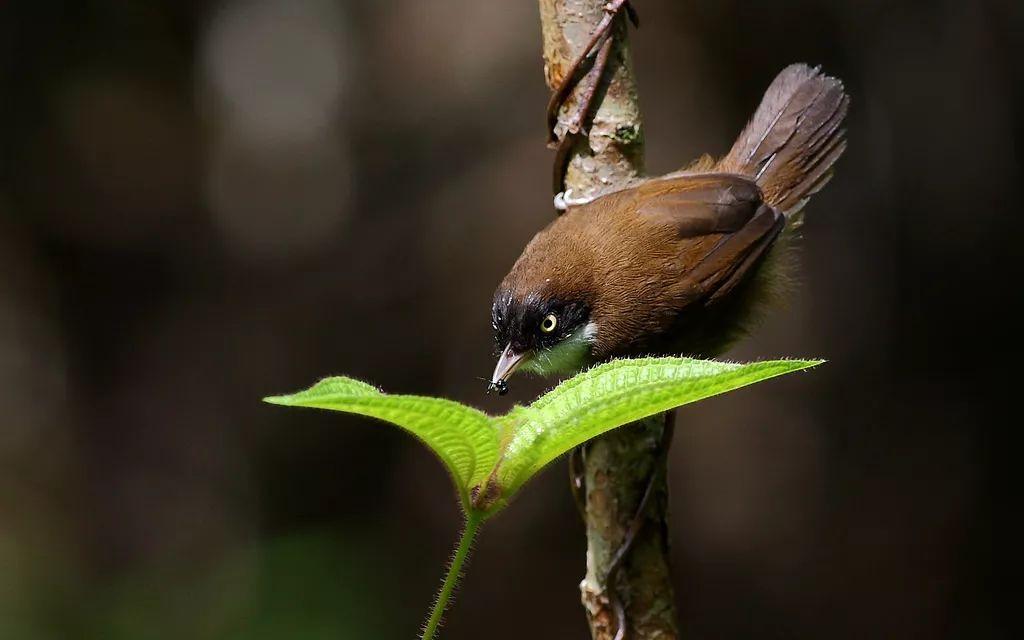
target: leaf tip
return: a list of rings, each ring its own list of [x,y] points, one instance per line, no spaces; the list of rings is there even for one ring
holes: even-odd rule
[[[781,373],[785,374],[802,371],[806,371],[819,366],[827,362],[827,359],[815,358],[786,358],[770,361],[762,361],[770,365],[782,366]]]

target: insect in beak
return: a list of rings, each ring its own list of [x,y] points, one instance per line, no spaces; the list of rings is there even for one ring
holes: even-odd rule
[[[500,395],[505,395],[508,391],[508,385],[507,380],[522,363],[526,360],[528,353],[518,353],[513,350],[511,344],[506,346],[499,359],[487,388],[488,392],[495,391]]]
[[[486,393],[497,392],[498,396],[503,396],[507,394],[509,389],[508,384],[505,380],[499,380],[497,381],[488,381],[487,389]]]

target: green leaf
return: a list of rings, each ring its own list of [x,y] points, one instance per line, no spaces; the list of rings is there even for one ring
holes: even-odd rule
[[[385,394],[368,384],[346,377],[332,377],[321,381],[307,390],[290,395],[264,398],[266,402],[281,405],[320,408],[363,415],[396,424],[414,435],[439,457],[451,476],[464,507],[468,505],[470,488],[483,482],[498,461],[498,435],[491,418],[482,412],[455,402],[439,398]]]
[[[503,491],[511,495],[548,463],[582,443],[615,428],[673,408],[784,374],[820,364],[820,360],[781,360],[741,364],[681,358],[644,358],[618,360],[601,365],[564,382],[529,406],[508,414],[514,422],[498,476]]]
[[[448,470],[465,509],[489,516],[501,509],[525,483],[551,461],[588,440],[620,426],[695,401],[784,374],[820,364],[821,360],[781,360],[741,364],[681,358],[620,359],[594,368],[564,382],[527,407],[518,406],[504,416],[491,417],[475,409],[448,400],[416,396],[388,395],[365,383],[345,377],[327,378],[305,391],[291,395],[266,398],[267,403],[311,407],[354,413],[392,422],[418,437],[440,458]],[[473,492],[478,488],[485,492],[481,500],[473,501]]]

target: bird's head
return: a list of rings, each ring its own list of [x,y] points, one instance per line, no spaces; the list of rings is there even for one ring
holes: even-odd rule
[[[590,318],[590,305],[580,297],[558,295],[549,287],[523,292],[503,285],[496,292],[492,308],[492,324],[497,348],[500,355],[489,384],[489,390],[495,390],[502,394],[507,391],[507,380],[518,370],[546,376],[578,371],[588,363],[591,347],[596,339],[597,328]]]

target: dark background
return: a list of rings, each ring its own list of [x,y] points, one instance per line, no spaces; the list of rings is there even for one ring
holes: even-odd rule
[[[502,0],[60,2],[0,1],[0,637],[7,639],[263,639],[412,638],[425,614],[458,529],[458,511],[442,468],[408,436],[362,419],[264,406],[261,396],[300,388],[331,372],[358,376],[391,391],[441,394],[498,412],[544,388],[522,384],[507,398],[484,397],[479,379],[492,370],[489,295],[525,242],[551,217],[538,14],[535,2]],[[818,63],[845,80],[853,97],[847,155],[808,211],[799,293],[729,357],[824,356],[827,366],[682,409],[671,461],[673,559],[682,624],[688,638],[1003,638],[992,607],[990,464],[993,374],[1016,330],[1011,253],[1018,245],[1024,76],[1017,47],[1024,21],[1021,2],[636,1],[643,25],[633,38],[652,174],[672,170],[704,152],[723,154],[777,71],[792,61]],[[586,638],[577,586],[584,570],[584,538],[559,461],[484,532],[445,638]]]

